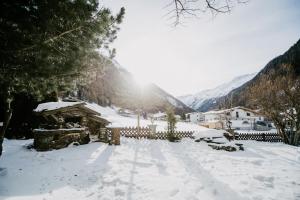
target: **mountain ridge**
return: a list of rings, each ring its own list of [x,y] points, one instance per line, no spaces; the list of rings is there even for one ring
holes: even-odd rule
[[[131,110],[143,109],[143,111],[150,112],[166,111],[167,108],[172,108],[178,114],[194,111],[176,98],[155,84],[149,84],[143,88],[139,87],[132,74],[116,61],[105,58],[106,62],[97,62],[98,68],[93,75],[95,78],[87,84],[79,87],[77,93],[77,97],[82,100],[92,101],[100,105],[105,106],[113,105]]]
[[[193,109],[200,111],[206,111],[205,104],[208,102],[214,102],[215,99],[226,95],[231,91],[236,88],[242,85],[253,78],[257,73],[250,73],[252,74],[247,74],[235,77],[230,81],[220,85],[214,88],[210,89],[203,90],[195,94],[189,95],[187,95],[176,97],[188,106],[192,108]]]
[[[253,106],[247,97],[247,93],[248,93],[250,88],[258,82],[261,77],[265,75],[268,76],[272,73],[274,73],[278,76],[282,75],[282,73],[286,73],[286,69],[284,69],[284,65],[289,65],[293,69],[296,76],[300,77],[300,39],[286,51],[280,55],[275,57],[266,64],[259,72],[254,78],[240,86],[241,87],[236,88],[226,95],[222,97],[218,98],[214,104],[207,104],[207,109],[212,110],[210,109],[215,109],[222,106],[222,105],[226,104],[230,101],[232,106],[244,106],[251,107]]]

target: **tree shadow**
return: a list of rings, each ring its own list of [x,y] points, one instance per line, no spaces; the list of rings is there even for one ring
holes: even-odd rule
[[[89,143],[91,144],[84,145],[46,152],[38,152],[34,150],[24,150],[24,149],[16,154],[11,154],[8,152],[1,157],[1,163],[2,167],[6,168],[7,173],[0,177],[0,199],[4,199],[12,197],[23,196],[43,195],[49,193],[50,196],[54,190],[65,187],[70,187],[78,191],[86,189],[98,183],[98,179],[102,176],[99,175],[103,173],[109,168],[109,159],[116,148],[103,143]],[[24,142],[16,142],[20,145],[14,147],[13,149],[10,147],[13,152],[18,151],[19,148],[23,148]]]
[[[213,195],[215,200],[222,200],[241,199],[245,199],[240,196],[240,195],[230,188],[227,184],[220,181],[212,175],[209,171],[205,169],[191,157],[188,155],[189,149],[183,148],[185,145],[173,143],[169,143],[170,148],[173,153],[174,157],[176,157],[178,161],[182,163],[184,167],[186,172],[192,177],[194,177],[198,179],[208,190],[207,191]],[[187,152],[183,154],[182,152]]]

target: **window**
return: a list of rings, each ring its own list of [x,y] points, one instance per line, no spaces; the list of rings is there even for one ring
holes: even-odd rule
[[[227,112],[226,115],[229,116],[230,114],[230,112]]]
[[[243,121],[242,125],[243,124],[249,124],[249,122],[247,121]]]
[[[250,113],[247,113],[247,116],[250,116]]]
[[[267,124],[265,122],[261,121],[257,121],[256,124],[262,126],[267,126]]]
[[[236,112],[236,118],[239,118],[239,112]]]

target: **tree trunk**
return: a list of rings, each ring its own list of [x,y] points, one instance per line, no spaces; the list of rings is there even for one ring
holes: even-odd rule
[[[300,135],[300,129],[297,127],[296,129],[294,138],[293,143],[294,146],[298,146],[299,145]]]
[[[277,130],[279,134],[283,140],[284,143],[286,144],[290,144],[290,142],[286,132],[285,128],[278,123],[276,123]]]
[[[9,124],[12,116],[12,112],[11,103],[13,101],[13,97],[11,96],[10,91],[8,91],[8,95],[5,102],[6,103],[5,107],[6,105],[6,111],[5,113],[3,125],[0,131],[0,156],[2,155],[3,145],[4,137]]]

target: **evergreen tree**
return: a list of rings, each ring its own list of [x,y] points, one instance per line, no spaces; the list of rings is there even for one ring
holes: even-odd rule
[[[25,0],[21,1],[15,0],[2,0],[0,4],[0,42],[1,46],[0,55],[0,93],[5,109],[4,123],[0,133],[0,154],[1,156],[3,138],[13,112],[11,106],[15,95],[21,92],[29,94],[36,98],[40,98],[50,93],[64,90],[74,79],[74,77],[80,76],[83,69],[88,65],[88,61],[98,56],[98,49],[107,49],[115,55],[115,50],[109,50],[109,45],[116,37],[118,26],[121,22],[125,12],[123,7],[115,17],[109,9],[101,7],[97,0]]]
[[[170,108],[168,108],[167,111],[167,115],[168,131],[168,138],[170,141],[174,141],[178,139],[174,135],[176,127],[176,125],[177,121],[174,113],[174,110]]]

